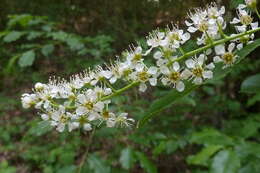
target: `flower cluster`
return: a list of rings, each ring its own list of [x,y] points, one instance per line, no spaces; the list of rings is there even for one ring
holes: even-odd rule
[[[229,67],[236,63],[238,56],[235,52],[235,48],[241,49],[243,45],[251,43],[254,37],[253,32],[247,33],[250,30],[259,31],[258,22],[253,22],[253,18],[246,6],[252,6],[254,1],[246,0],[246,5],[240,4],[237,9],[237,17],[233,19],[230,23],[234,25],[238,33],[228,36],[224,33],[227,23],[224,19],[225,10],[224,6],[219,8],[215,3],[208,5],[206,9],[199,8],[188,14],[189,19],[185,21],[188,28],[186,31],[173,24],[164,30],[156,30],[150,33],[147,37],[146,46],[149,49],[145,50],[142,45],[131,46],[130,50],[124,51],[121,57],[109,65],[98,66],[92,70],[88,69],[81,73],[73,76],[69,80],[53,78],[46,84],[36,83],[31,94],[23,94],[21,100],[24,108],[28,108],[32,107],[41,110],[40,116],[45,121],[47,121],[61,133],[66,129],[69,131],[82,127],[86,131],[92,130],[93,126],[99,126],[104,123],[107,127],[122,127],[129,126],[134,123],[134,119],[128,117],[128,114],[124,112],[114,113],[108,105],[113,104],[112,97],[117,95],[134,86],[139,86],[139,92],[145,92],[149,85],[154,86],[162,84],[175,89],[180,92],[184,91],[187,84],[200,85],[206,80],[213,78],[214,74],[215,63],[222,63],[224,68]],[[197,40],[197,46],[205,45],[201,51],[197,51],[185,52],[184,44],[191,39],[191,34],[195,32],[201,32],[200,36]],[[144,62],[148,56],[153,57],[154,65],[149,66]],[[113,85],[119,86],[122,82],[128,84],[120,89],[115,89]],[[222,39],[224,42],[216,42]]]

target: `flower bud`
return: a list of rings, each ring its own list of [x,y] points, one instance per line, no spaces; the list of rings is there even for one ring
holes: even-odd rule
[[[246,5],[250,8],[255,9],[257,8],[257,0],[245,0]]]
[[[44,84],[38,82],[38,83],[35,84],[35,89],[38,91],[40,91],[44,89]]]

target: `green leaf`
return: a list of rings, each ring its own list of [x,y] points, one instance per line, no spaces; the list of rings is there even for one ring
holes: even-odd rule
[[[101,158],[94,154],[90,155],[89,154],[88,162],[90,169],[91,169],[95,172],[93,173],[110,173],[111,171],[110,167],[108,166],[107,165]]]
[[[202,149],[202,151],[201,151],[195,155],[191,156],[190,155],[187,159],[187,161],[189,164],[198,165],[207,166],[209,161],[209,158],[218,151],[223,148],[221,145],[210,145]]]
[[[129,148],[126,148],[121,151],[120,162],[123,168],[128,170],[129,169],[133,166],[134,160],[134,156],[133,151],[132,149],[128,147]]]
[[[31,128],[29,131],[30,134],[33,135],[37,136],[41,136],[45,134],[50,131],[51,131],[52,127],[51,127],[49,122],[47,121],[43,121],[39,122],[33,126]]]
[[[23,32],[16,31],[12,31],[8,33],[3,39],[3,41],[9,43],[17,40],[22,37],[25,33]]]
[[[240,167],[240,160],[236,153],[234,151],[230,150],[223,150],[218,153],[217,153],[213,159],[213,161],[211,167],[211,173],[237,173],[237,172]]]
[[[251,76],[247,78],[242,82],[241,87],[241,92],[250,93],[255,93],[260,92],[260,74],[256,74],[256,75]]]
[[[182,92],[179,92],[175,90],[170,91],[170,92],[163,97],[154,101],[149,108],[145,114],[144,114],[142,119],[138,122],[137,127],[141,127],[146,123],[158,113],[172,105],[178,100],[189,94],[194,90],[200,86],[188,85],[186,85],[186,89]],[[242,49],[236,52],[239,57],[237,63],[238,63],[243,59],[251,52],[257,48],[260,44],[260,39],[257,39],[252,43],[246,46]],[[206,85],[206,83],[210,83],[220,79],[226,76],[236,65],[236,64],[233,67],[224,69],[219,65],[217,67],[214,71],[214,78],[210,80],[204,82]]]
[[[191,143],[194,143],[208,145],[224,145],[222,146],[228,145],[232,145],[234,143],[232,139],[232,138],[229,137],[225,135],[214,129],[210,129],[206,128],[206,129],[201,130],[203,131],[193,133],[190,140]]]
[[[194,85],[190,85],[186,87],[186,88],[183,92],[179,92],[175,90],[170,91],[167,95],[159,99],[158,99],[152,103],[150,107],[143,117],[138,123],[138,128],[142,127],[145,123],[158,113],[174,104],[177,100],[182,98],[189,94],[196,88],[198,88],[199,87]]]
[[[248,98],[247,105],[247,107],[249,107],[253,105],[258,102],[260,102],[260,93],[258,93],[252,97]]]
[[[31,51],[28,51],[22,54],[23,55],[19,58],[19,62],[18,62],[20,66],[20,67],[24,67],[31,66],[33,64],[35,57],[35,52],[33,50],[29,50]]]
[[[41,50],[41,53],[45,56],[47,57],[48,56],[54,51],[54,45],[52,44],[48,44],[44,46],[43,46]]]
[[[57,172],[58,173],[72,173],[76,172],[76,168],[78,168],[74,165],[69,165],[71,166],[67,166],[60,168],[59,169]]]
[[[135,152],[136,155],[138,160],[139,160],[142,168],[148,173],[157,173],[157,169],[153,163],[146,157],[144,153],[140,152]]]

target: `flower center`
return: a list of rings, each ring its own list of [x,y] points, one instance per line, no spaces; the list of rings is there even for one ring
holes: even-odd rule
[[[234,55],[233,53],[228,52],[226,53],[222,56],[222,58],[226,64],[232,64],[235,56]]]
[[[199,24],[198,29],[202,32],[203,32],[207,31],[208,27],[208,23],[206,21],[203,21]]]
[[[83,105],[89,110],[92,110],[94,106],[95,105],[91,102],[88,102]]]
[[[204,71],[202,67],[195,67],[192,71],[193,74],[198,77],[202,77],[202,75],[203,71]]]
[[[175,32],[170,35],[170,41],[172,42],[181,40],[180,39],[180,37],[178,33]]]
[[[172,72],[169,74],[169,78],[171,81],[175,81],[174,82],[179,80],[180,78],[180,73],[178,72]]]
[[[240,18],[242,24],[245,25],[250,25],[251,24],[253,20],[251,16],[247,15],[242,15]]]
[[[144,70],[143,72],[139,72],[138,75],[139,80],[144,82],[148,80],[150,75],[146,72]]]
[[[141,60],[142,56],[141,54],[135,54],[132,61],[137,62]]]
[[[67,122],[69,118],[64,114],[62,114],[60,118],[60,122],[62,123],[66,123]]]
[[[82,125],[89,122],[86,116],[80,116],[78,120],[78,122]]]
[[[108,111],[104,111],[102,114],[103,118],[107,119],[111,116],[109,116],[109,112]]]

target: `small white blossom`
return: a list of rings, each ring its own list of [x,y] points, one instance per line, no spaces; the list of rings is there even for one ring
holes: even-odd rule
[[[214,57],[214,61],[215,63],[222,62],[224,63],[223,69],[224,68],[228,67],[234,64],[238,56],[233,53],[235,47],[235,43],[230,43],[227,50],[228,50],[227,52],[224,44],[219,45],[215,47],[215,51],[217,55],[217,56]]]
[[[163,76],[161,80],[164,85],[172,85],[174,89],[175,88],[180,92],[182,92],[185,88],[184,82],[183,81],[184,77],[182,73],[181,74],[181,69],[179,63],[175,61],[171,67],[163,66],[160,69]]]
[[[152,67],[154,66],[147,68],[144,64],[140,63],[136,65],[135,71],[131,74],[131,78],[133,81],[137,81],[141,82],[140,87],[139,85],[139,89],[142,93],[143,92],[147,89],[147,87],[145,83],[148,81],[153,86],[155,86],[157,83],[158,70],[157,67]]]
[[[186,61],[185,62],[185,63],[188,69],[184,70],[183,73],[184,78],[190,77],[193,79],[193,83],[198,85],[203,83],[203,79],[210,79],[213,77],[213,73],[211,70],[215,67],[214,64],[211,63],[207,65],[205,64],[206,56],[203,54],[201,54],[198,58],[196,57],[192,58],[194,59],[190,59]]]

